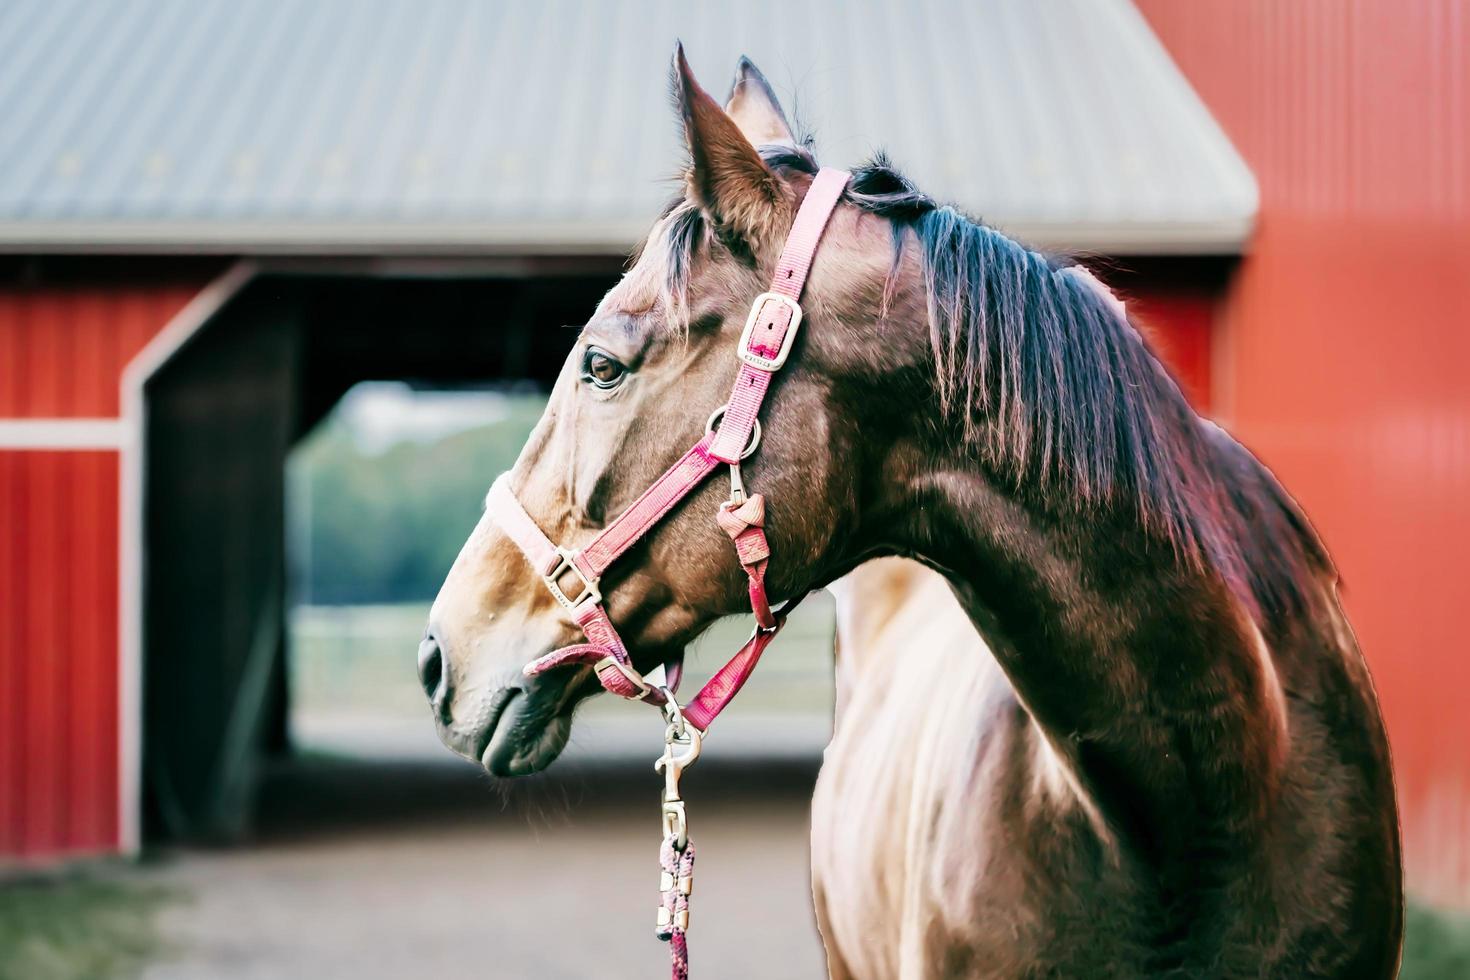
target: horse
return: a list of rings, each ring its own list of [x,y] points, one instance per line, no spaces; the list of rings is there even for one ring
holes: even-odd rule
[[[931,875],[959,874],[959,860],[984,866],[982,901],[952,908],[925,929],[1005,911],[993,929],[971,922],[977,943],[939,972],[950,976],[1392,977],[1400,956],[1403,910],[1399,823],[1387,740],[1371,679],[1339,601],[1335,567],[1304,514],[1267,469],[1227,433],[1197,416],[1121,308],[1076,264],[1041,255],[923,194],[883,156],[845,175],[793,317],[762,412],[764,436],[743,469],[744,483],[763,494],[769,557],[762,588],[793,599],[879,556],[908,556],[940,572],[1013,693],[988,705],[987,796],[977,811],[947,800],[945,819],[974,821],[973,854],[922,854]],[[608,680],[584,661],[525,672],[549,651],[586,649],[559,581],[573,571],[626,647],[625,675],[670,663],[713,620],[743,608],[754,589],[713,519],[726,495],[714,479],[690,488],[594,583],[571,549],[551,572],[525,562],[524,529],[583,550],[714,422],[709,413],[745,368],[730,355],[753,298],[767,289],[804,200],[823,184],[809,141],[797,138],[763,76],[743,59],[724,107],[699,86],[678,47],[670,76],[688,153],[683,186],[580,332],[519,459],[497,487],[520,503],[519,533],[491,507],[465,543],[432,607],[418,664],[442,742],[498,777],[538,771],[565,746],[574,707]],[[907,765],[950,766],[948,745],[926,743]]]

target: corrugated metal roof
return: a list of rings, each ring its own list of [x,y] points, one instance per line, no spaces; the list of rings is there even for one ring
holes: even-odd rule
[[[486,3],[463,0],[7,0],[0,13],[0,248],[215,249],[226,251],[622,251],[641,235],[668,193],[680,150],[665,77],[674,40],[681,37],[707,88],[721,96],[741,52],[756,60],[799,118],[816,125],[822,161],[850,166],[881,146],[926,189],[1033,243],[1116,251],[1234,251],[1243,243],[1256,209],[1253,176],[1128,0],[908,0],[900,6],[869,0],[746,0],[738,5],[584,0]]]

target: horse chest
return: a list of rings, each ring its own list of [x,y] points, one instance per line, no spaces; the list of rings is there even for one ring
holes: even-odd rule
[[[958,649],[939,686],[928,673],[896,674],[882,688],[855,683],[825,758],[813,803],[812,868],[818,915],[834,979],[867,980],[1022,976],[1071,958],[1065,947],[1075,944],[1095,954],[1130,931],[1125,923],[1108,924],[1107,892],[1128,890],[1126,881],[1100,881],[1096,865],[1083,857],[1099,850],[1089,822],[1003,676],[984,650]],[[1120,952],[1106,954],[1114,963],[1127,960]]]

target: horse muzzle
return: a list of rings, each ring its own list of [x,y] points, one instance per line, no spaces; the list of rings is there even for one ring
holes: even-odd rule
[[[443,744],[458,755],[483,766],[492,776],[505,777],[527,775],[544,769],[561,754],[570,732],[572,708],[578,699],[569,686],[569,673],[559,671],[548,677],[528,678],[518,671],[508,672],[491,683],[457,688],[453,671],[438,640],[431,633],[421,642],[418,654],[419,676]]]

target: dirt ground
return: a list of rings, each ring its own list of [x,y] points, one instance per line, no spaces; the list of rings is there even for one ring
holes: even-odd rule
[[[296,763],[269,779],[257,838],[247,846],[217,851],[190,850],[161,855],[138,875],[179,895],[160,915],[161,936],[170,950],[144,972],[148,980],[441,977],[638,980],[667,975],[667,950],[651,935],[657,898],[658,780],[646,764],[566,761],[546,775],[499,789],[471,766],[447,759],[371,762],[319,759]],[[685,780],[698,856],[690,941],[694,975],[701,978],[811,978],[825,976],[809,895],[807,813],[817,759],[713,760]]]

